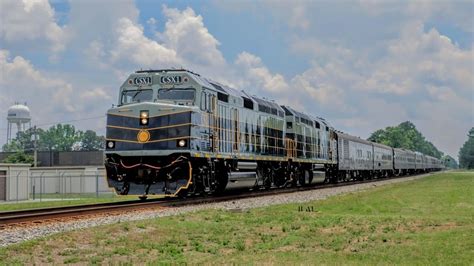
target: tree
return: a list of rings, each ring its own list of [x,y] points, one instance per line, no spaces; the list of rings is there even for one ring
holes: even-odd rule
[[[18,151],[20,152],[16,152],[10,155],[3,160],[4,163],[27,163],[32,165],[34,161],[34,159],[32,155],[26,154],[22,151]]]
[[[460,150],[459,153],[459,164],[461,168],[474,169],[474,126],[469,132],[468,139],[464,144]]]
[[[34,149],[34,127],[29,129],[22,132],[18,132],[16,138],[7,144],[3,145],[2,149],[5,152],[29,151],[30,151]],[[44,134],[44,130],[38,128],[36,132],[37,132],[38,136]],[[43,147],[38,147],[39,150]],[[39,141],[38,144],[42,144]]]
[[[83,133],[82,131],[77,131],[73,125],[65,124],[66,125],[59,124],[51,127],[46,131],[42,133],[44,134],[40,134],[40,140],[41,144],[49,150],[62,151],[72,151],[72,148],[75,143],[81,140]]]
[[[105,139],[103,136],[98,136],[95,131],[89,130],[85,132],[75,129],[74,125],[64,124],[59,124],[48,128],[50,129],[45,130],[38,128],[36,129],[37,139],[37,149],[40,151],[67,151],[78,150],[91,151],[104,149]],[[32,128],[18,133],[15,139],[2,147],[4,152],[21,152],[32,151],[34,148],[34,136],[35,130]]]
[[[10,143],[4,144],[2,148],[3,152],[16,152],[23,151],[24,149],[19,141],[15,139],[14,139],[9,142]]]
[[[396,148],[403,148],[416,151],[439,158],[444,154],[436,148],[431,142],[427,141],[423,135],[418,131],[413,123],[406,121],[394,127],[387,127],[387,128],[378,130],[372,133],[368,140],[371,141],[387,145]]]
[[[452,157],[448,155],[444,155],[441,159],[441,160],[443,163],[447,168],[456,169],[458,168],[458,165],[455,159]]]
[[[81,146],[80,150],[87,151],[93,151],[100,150],[104,149],[105,142],[105,138],[102,136],[98,136],[95,132],[91,130],[87,130],[82,136],[81,142]]]

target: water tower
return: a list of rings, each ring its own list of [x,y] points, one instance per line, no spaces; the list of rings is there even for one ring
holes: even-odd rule
[[[7,143],[9,143],[12,139],[12,127],[16,124],[17,129],[17,133],[22,132],[26,130],[31,127],[31,117],[29,108],[24,104],[15,103],[15,104],[8,109],[7,119],[8,123],[7,128]]]

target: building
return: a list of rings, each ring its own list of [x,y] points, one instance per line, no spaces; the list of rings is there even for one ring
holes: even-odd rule
[[[11,201],[28,200],[30,191],[29,192],[30,186],[30,164],[8,164],[0,163],[0,201]]]

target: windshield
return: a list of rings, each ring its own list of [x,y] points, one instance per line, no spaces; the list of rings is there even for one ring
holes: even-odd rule
[[[140,102],[152,101],[153,91],[150,89],[146,89],[144,90],[131,90],[123,91],[122,93],[121,102],[122,104],[126,104]]]
[[[195,91],[192,89],[160,89],[158,92],[158,99],[167,100],[194,100],[195,96]]]

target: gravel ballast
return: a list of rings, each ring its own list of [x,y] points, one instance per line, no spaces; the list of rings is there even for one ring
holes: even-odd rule
[[[302,203],[317,200],[322,200],[332,196],[353,192],[362,191],[374,187],[414,180],[422,178],[430,174],[420,175],[394,179],[389,179],[377,182],[357,184],[347,186],[319,189],[314,190],[258,197],[240,199],[236,200],[221,202],[162,209],[154,210],[147,209],[130,212],[126,212],[115,215],[96,216],[89,218],[52,223],[22,228],[14,227],[8,229],[0,230],[0,247],[6,246],[24,241],[62,232],[91,227],[121,222],[132,221],[162,217],[197,211],[205,209],[215,209],[238,210],[290,203]]]

